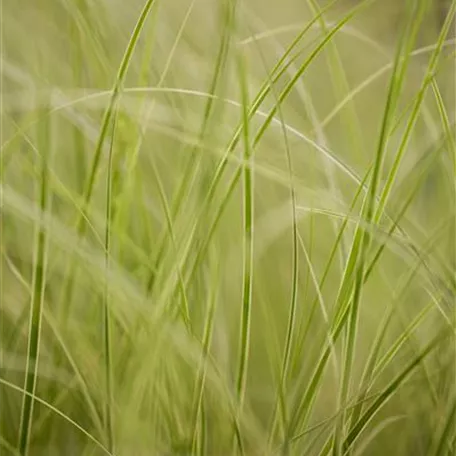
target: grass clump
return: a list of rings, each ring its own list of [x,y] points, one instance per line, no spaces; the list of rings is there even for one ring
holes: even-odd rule
[[[2,4],[1,79],[0,447],[3,455],[229,455],[449,455],[455,453],[456,398],[455,381],[456,151],[454,111],[454,1],[408,0],[400,8],[388,2],[349,0],[267,3],[252,0],[93,2],[44,1],[37,5],[21,1]]]

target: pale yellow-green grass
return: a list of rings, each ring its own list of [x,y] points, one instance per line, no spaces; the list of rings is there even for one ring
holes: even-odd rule
[[[456,149],[455,126],[455,1],[305,0],[143,0],[103,2],[99,0],[20,0],[1,3],[0,455],[217,455],[397,455],[448,456],[456,453],[455,300],[456,286],[455,217]]]

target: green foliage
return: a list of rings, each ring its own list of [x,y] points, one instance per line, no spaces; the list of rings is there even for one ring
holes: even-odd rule
[[[455,319],[456,275],[456,174],[454,40],[456,1],[324,1],[190,0],[111,2],[21,0],[2,4],[0,214],[0,452],[13,455],[290,455],[451,455],[456,445]]]

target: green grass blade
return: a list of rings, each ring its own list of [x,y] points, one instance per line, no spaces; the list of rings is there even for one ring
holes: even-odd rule
[[[353,444],[372,419],[413,372],[420,363],[448,337],[447,333],[437,335],[409,364],[388,384],[381,393],[368,409],[364,412],[360,419],[351,428],[343,443],[344,453],[348,451]]]
[[[203,398],[208,365],[208,356],[213,335],[214,319],[216,308],[218,276],[217,271],[214,274],[216,280],[213,289],[213,295],[210,300],[207,312],[203,334],[202,350],[200,364],[198,370],[196,383],[194,391],[194,395],[192,411],[192,426],[193,430],[192,435],[192,455],[196,456],[198,453],[199,455],[198,448],[203,449],[203,436],[202,436],[198,426],[199,418],[201,429],[204,425],[204,417],[201,415],[203,410]]]
[[[120,64],[111,93],[108,105],[104,113],[98,137],[89,171],[89,176],[87,180],[84,192],[82,210],[76,222],[76,228],[80,236],[85,234],[87,213],[92,198],[96,177],[98,173],[102,154],[105,142],[115,109],[121,95],[122,87],[125,80],[132,57],[147,18],[156,0],[147,0],[138,18],[128,43]],[[73,277],[74,273],[75,263],[72,262],[67,275],[67,281],[63,293],[63,302],[66,307],[64,314],[64,320],[68,318],[70,304],[74,281]]]
[[[385,239],[378,248],[367,268],[366,267],[365,281],[367,281],[373,271],[389,239],[413,201],[426,175],[423,171],[421,173],[409,196],[405,201],[394,220],[394,222],[388,231]],[[361,385],[369,384],[374,371],[381,345],[389,324],[393,316],[393,306],[390,310],[386,315],[379,327],[375,340],[360,381]],[[419,266],[423,265],[423,260],[422,255],[418,255],[418,260],[415,267],[412,268],[404,285],[402,290],[406,290],[411,281],[418,271]],[[359,405],[353,409],[351,420],[353,422],[357,422],[362,411],[364,403],[362,399],[368,392],[367,388],[359,398]],[[435,154],[433,154],[427,161],[435,161]],[[407,334],[411,331],[405,331]],[[429,311],[433,306],[428,308]]]
[[[456,402],[454,399],[447,414],[445,422],[440,435],[436,443],[435,448],[430,450],[429,454],[432,456],[443,456],[448,454],[448,444],[454,430],[454,426],[456,414]]]
[[[223,24],[223,32],[217,54],[212,77],[210,83],[207,100],[204,109],[203,118],[198,137],[198,143],[203,140],[211,124],[214,108],[215,95],[223,77],[227,65],[230,47],[232,26],[236,2],[226,2],[226,4],[222,4],[221,8],[224,19]],[[192,148],[178,188],[173,199],[171,214],[173,219],[180,211],[184,203],[186,194],[189,190],[197,175],[202,157],[197,146]],[[165,252],[165,230],[159,239],[157,253],[153,261],[156,270],[158,268]],[[147,292],[151,293],[155,277],[151,274],[146,285]]]
[[[272,419],[272,427],[269,433],[269,446],[271,446],[274,436],[275,427],[278,417],[279,408],[280,406],[283,423],[282,428],[286,427],[287,414],[286,405],[286,390],[295,332],[297,306],[298,302],[299,268],[298,235],[298,224],[296,210],[296,192],[294,180],[293,163],[286,129],[282,111],[279,106],[278,112],[281,123],[282,134],[284,141],[286,158],[288,170],[289,185],[291,208],[292,240],[292,261],[291,265],[292,271],[290,304],[283,356],[281,371],[279,378],[279,382],[274,411]],[[260,49],[258,51],[265,67],[267,67],[265,58]],[[272,92],[277,101],[276,91]],[[273,86],[272,80],[270,81],[271,88]]]
[[[254,233],[254,196],[253,167],[253,152],[250,135],[250,125],[248,111],[249,96],[246,77],[245,57],[241,54],[238,58],[238,70],[242,104],[243,136],[243,146],[244,150],[243,154],[244,164],[242,172],[243,176],[243,267],[242,304],[242,310],[240,322],[240,348],[238,362],[238,369],[236,385],[236,389],[238,400],[238,417],[242,412],[245,394],[249,354],[250,350],[251,316],[252,309],[253,287]]]
[[[323,50],[325,46],[336,33],[357,13],[370,2],[368,0],[355,8],[340,21],[322,41],[310,55],[299,69],[295,76],[287,85],[278,98],[277,102],[270,111],[262,125],[259,129],[253,141],[253,148],[257,145],[266,131],[279,107],[291,91],[296,82],[312,62],[313,59]],[[229,183],[221,204],[219,206],[216,214],[201,247],[198,251],[192,266],[190,268],[189,277],[192,277],[196,268],[204,253],[220,218],[241,176],[241,169],[238,167]],[[203,204],[203,210],[213,198],[215,190],[219,183],[223,172],[228,162],[228,156],[232,151],[239,140],[240,131],[238,127],[227,149],[227,152],[220,162],[217,168],[205,201]],[[250,113],[254,113],[267,94],[272,89],[267,85],[257,98],[250,109]],[[191,233],[186,250],[188,252],[192,241],[193,233]]]
[[[434,78],[431,81],[431,85],[438,108],[442,124],[443,124],[444,130],[446,136],[445,138],[448,143],[449,147],[450,158],[453,163],[453,176],[456,176],[456,142],[454,134],[442,96],[437,83]]]
[[[338,98],[346,95],[349,91],[349,86],[346,74],[338,48],[335,43],[331,43],[328,50],[328,63],[331,79],[335,94]],[[359,156],[363,150],[363,144],[359,119],[353,102],[349,106],[350,109],[348,115],[343,117],[344,127],[350,134],[350,138],[354,152]],[[328,33],[328,28],[323,16],[321,14],[319,22],[321,29],[324,34]],[[313,12],[318,12],[320,8],[315,0],[307,0],[307,2]]]
[[[88,409],[97,430],[101,435],[103,431],[103,427],[101,418],[98,412],[93,398],[90,393],[90,389],[85,378],[65,341],[54,317],[45,309],[43,309],[43,316],[44,322],[50,329],[54,337],[64,354],[80,386],[84,398],[87,404]],[[5,254],[5,259],[9,268],[17,278],[19,282],[23,286],[28,297],[30,299],[32,295],[32,289],[21,272],[15,265],[13,261]],[[18,331],[11,334],[11,338],[4,343],[5,347],[14,346],[14,340],[19,338],[20,329],[23,327],[27,317],[27,310],[26,307],[16,323]],[[45,420],[45,413],[42,414],[41,421]],[[52,412],[48,409],[50,414]]]
[[[334,243],[330,252],[329,257],[319,283],[319,289],[323,289],[331,267],[335,258],[338,249],[342,241],[343,234],[347,227],[350,216],[362,192],[364,184],[368,178],[370,173],[370,169],[365,175],[354,196],[346,215],[343,220]],[[312,322],[318,299],[317,296],[312,303],[310,313],[306,327],[304,330],[298,332],[301,336],[300,341],[297,345],[296,357],[301,353],[302,353],[302,348],[305,342],[306,337],[308,333],[308,330]],[[295,363],[299,360],[296,358]]]
[[[320,11],[319,15],[313,18],[295,38],[271,71],[267,80],[259,91],[252,104],[249,110],[249,119],[253,117],[267,96],[272,90],[271,82],[274,83],[283,75],[287,68],[284,64],[291,53],[297,46],[304,36],[318,20],[320,16],[326,8]],[[242,121],[236,129],[223,157],[218,164],[208,192],[207,201],[211,201],[214,194],[228,163],[228,158],[239,142],[242,136],[243,126]],[[271,121],[277,111],[278,107],[287,95],[282,93],[278,98],[274,107],[268,115],[260,130],[255,137],[254,144],[258,143]],[[326,37],[323,41],[301,67],[294,78],[296,81],[309,65],[313,59],[323,48],[330,38]],[[331,31],[333,36],[344,24],[338,24],[335,30]],[[289,93],[294,85],[294,82],[289,82],[287,92]],[[240,177],[240,170],[239,168],[236,175],[238,180]],[[348,22],[349,18],[345,18],[344,23]],[[327,8],[333,5],[332,1]]]
[[[412,108],[412,112],[403,135],[391,169],[385,183],[375,215],[375,221],[379,221],[385,208],[394,183],[404,154],[410,139],[411,134],[416,123],[428,86],[432,83],[439,59],[446,37],[451,26],[456,9],[456,2],[453,1],[451,5],[446,19],[439,36],[436,47],[432,54],[421,86]],[[411,50],[411,45],[407,48]]]
[[[38,156],[39,182],[39,197],[40,223],[37,228],[36,248],[34,261],[33,282],[30,303],[30,316],[28,333],[27,362],[25,373],[24,393],[22,403],[18,440],[18,451],[23,456],[27,456],[29,449],[29,441],[33,417],[34,399],[38,378],[41,330],[43,310],[45,300],[46,286],[47,252],[47,232],[46,227],[41,225],[44,221],[51,204],[51,199],[48,186],[51,146],[51,125],[48,123],[42,132],[44,136],[41,140],[41,156]]]
[[[284,63],[293,50],[299,43],[305,34],[318,19],[318,17],[312,20],[297,36],[293,41],[284,54],[274,67],[268,80],[262,87],[255,98],[249,111],[249,120],[253,117],[266,97],[271,92],[272,88],[268,81],[271,80],[275,82],[281,77],[286,70],[287,66],[280,68]],[[228,163],[228,159],[241,139],[243,126],[242,121],[236,129],[224,155],[218,164],[216,170],[205,199],[202,205],[198,220],[201,221],[202,215],[211,202],[214,196],[216,188],[219,184]],[[208,233],[205,238],[201,247],[199,248],[189,274],[191,279],[205,251],[225,207],[241,176],[241,169],[239,166],[235,175],[228,187],[227,193],[214,218]],[[185,189],[185,182],[189,179],[194,165],[192,157],[190,157],[188,168],[184,171],[183,183],[178,191],[175,199],[176,203],[176,212],[181,205]],[[218,79],[221,66],[221,64],[216,66],[216,70],[213,81],[214,90]],[[188,243],[187,252],[189,251],[195,233],[194,229],[190,234]],[[224,50],[225,44],[223,39],[219,55],[224,55]],[[147,289],[151,290],[153,279],[152,275],[148,282]],[[209,100],[205,112],[210,112]],[[207,129],[203,124],[203,132]]]
[[[130,204],[130,198],[135,198],[135,171],[137,171],[138,160],[140,149],[143,144],[149,120],[156,105],[153,101],[148,106],[145,99],[140,109],[144,114],[144,120],[141,126],[141,132],[137,136],[135,143],[131,151],[127,156],[127,171],[121,192],[119,193],[118,200],[119,209],[117,212],[117,221],[113,223],[119,231],[122,221],[126,218],[125,214]],[[182,38],[195,4],[195,0],[192,0],[188,8],[177,33],[166,61],[159,80],[155,89],[161,89],[170,70],[171,64],[175,58],[177,48]],[[158,252],[151,268],[149,277],[147,280],[146,290],[150,291],[164,252],[166,235],[169,233],[169,220],[166,221],[168,226],[163,229],[161,235],[156,243]],[[148,49],[145,52],[139,81],[141,85],[146,85],[148,73],[153,57],[152,42],[155,35],[151,34],[152,36],[148,39],[149,43]],[[175,213],[174,208],[167,211],[171,214]],[[158,14],[154,14],[154,19],[157,20]],[[147,263],[151,262],[150,258],[147,258]]]
[[[104,453],[110,456],[114,455],[99,441],[89,432],[82,427],[75,421],[67,415],[44,400],[20,387],[12,383],[7,381],[0,377],[0,384],[4,385],[14,391],[20,392],[25,395],[32,397],[33,401],[41,404],[53,411],[57,415],[61,417],[84,435],[91,441],[97,445]]]
[[[105,375],[106,401],[104,409],[104,421],[107,443],[107,447],[110,452],[114,452],[115,445],[114,438],[113,410],[114,400],[113,370],[112,335],[112,322],[110,306],[111,304],[111,294],[110,285],[112,229],[113,211],[113,172],[114,150],[114,143],[116,128],[117,113],[114,112],[110,147],[108,159],[108,164],[106,188],[105,245],[105,278],[103,302],[103,349],[105,365]]]
[[[407,66],[408,60],[407,56],[401,63],[402,53],[412,46],[423,12],[423,2],[421,2],[415,15],[410,14],[409,22],[398,46],[386,103],[372,174],[372,178],[366,198],[365,211],[363,211],[365,222],[368,226],[374,221],[376,199],[386,151],[388,132],[395,109]],[[358,258],[353,289],[353,298],[351,303],[344,350],[344,368],[340,388],[339,405],[346,404],[350,391],[350,385],[356,345],[359,308],[362,296],[362,290],[364,283],[366,255],[370,244],[370,237],[369,232],[361,229],[359,247],[355,251]],[[333,455],[341,455],[342,450],[343,426],[345,419],[345,414],[342,415],[334,434],[333,449]]]

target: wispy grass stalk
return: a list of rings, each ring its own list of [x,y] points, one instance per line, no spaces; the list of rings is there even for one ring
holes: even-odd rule
[[[23,456],[29,455],[30,435],[33,421],[34,401],[37,386],[40,350],[40,345],[43,310],[45,304],[46,282],[48,238],[46,223],[46,215],[51,207],[51,196],[49,190],[49,169],[52,150],[52,134],[51,125],[48,121],[44,128],[40,128],[38,134],[40,138],[39,142],[40,146],[39,150],[40,154],[36,156],[39,179],[38,197],[39,219],[36,230],[36,239],[33,269],[32,292],[30,299],[30,314],[28,331],[27,362],[25,369],[25,379],[18,438],[18,452]]]

